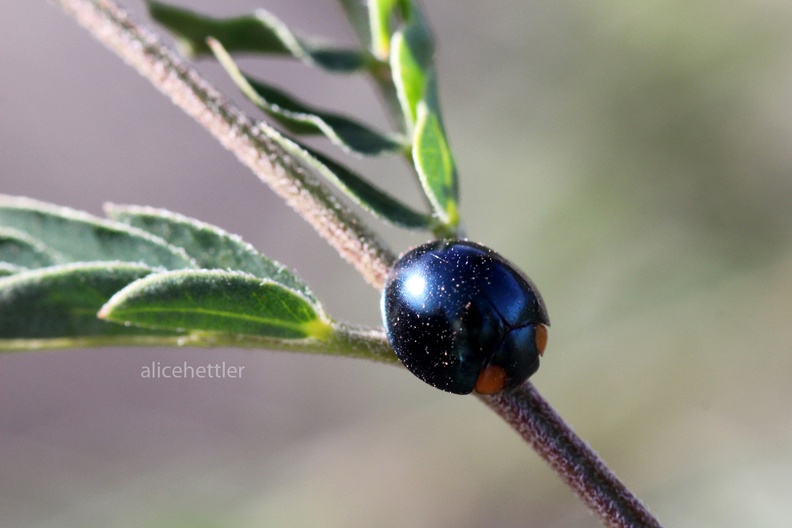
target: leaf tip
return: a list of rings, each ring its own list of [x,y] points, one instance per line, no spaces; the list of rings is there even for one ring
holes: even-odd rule
[[[333,332],[333,328],[331,324],[321,318],[316,319],[302,324],[302,328],[306,335],[311,338],[321,341],[327,340]]]
[[[111,316],[112,308],[108,302],[100,308],[96,315],[97,318],[104,320],[111,320]]]

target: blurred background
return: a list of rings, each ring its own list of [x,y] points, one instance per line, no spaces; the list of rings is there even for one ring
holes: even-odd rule
[[[527,272],[543,292],[553,322],[547,354],[534,382],[543,394],[667,526],[786,527],[792,525],[792,353],[792,5],[780,0],[659,0],[606,2],[498,0],[483,3],[435,0],[424,5],[437,37],[441,104],[462,180],[462,212],[470,237],[496,249]],[[444,394],[423,384],[403,370],[359,361],[260,351],[218,350],[98,349],[10,354],[0,358],[0,525],[20,527],[442,527],[595,527],[598,523],[513,431],[474,398]],[[378,296],[312,230],[191,120],[47,1],[6,3],[0,25],[0,193],[32,197],[100,214],[104,201],[161,206],[209,222],[240,235],[305,278],[337,319],[378,326]],[[384,129],[389,123],[365,80],[318,73],[286,60],[244,59],[246,69],[326,108],[343,109]],[[325,0],[182,1],[178,4],[217,15],[233,15],[265,6],[297,30],[351,44],[355,41],[337,2]],[[241,380],[141,380],[141,368],[152,363],[200,365],[221,362],[246,367]],[[419,198],[403,165],[389,160],[354,164],[380,184],[413,201]],[[426,236],[394,230],[371,220],[398,253]],[[242,101],[219,68],[207,60],[198,65],[223,91]],[[144,18],[142,2],[128,2]]]

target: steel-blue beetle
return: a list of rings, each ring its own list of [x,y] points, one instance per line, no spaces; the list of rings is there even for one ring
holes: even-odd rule
[[[539,359],[546,345],[549,320],[543,300],[532,282],[508,261],[489,248],[470,241],[447,240],[426,243],[404,254],[390,270],[382,296],[382,315],[389,342],[402,362],[413,374],[434,387],[457,394],[467,394],[474,390],[484,394],[495,393],[521,384],[538,369]]]

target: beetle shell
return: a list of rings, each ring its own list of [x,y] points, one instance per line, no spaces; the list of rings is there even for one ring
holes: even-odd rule
[[[402,363],[417,377],[436,388],[458,394],[468,394],[474,389],[482,393],[492,393],[519,385],[537,370],[547,337],[545,325],[550,325],[544,302],[533,283],[505,259],[489,248],[469,241],[435,241],[416,247],[401,257],[390,271],[382,296],[383,321],[389,341]]]

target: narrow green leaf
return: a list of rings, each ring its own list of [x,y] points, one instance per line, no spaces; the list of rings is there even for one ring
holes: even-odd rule
[[[264,10],[256,10],[254,14],[230,18],[214,18],[202,15],[192,11],[149,0],[148,6],[151,17],[175,34],[180,50],[187,55],[195,57],[210,54],[210,50],[206,43],[207,37],[212,37],[221,42],[229,52],[248,52],[292,56],[311,66],[316,66],[332,72],[351,72],[363,68],[367,55],[362,51],[341,49],[296,36],[275,16]]]
[[[374,53],[379,59],[384,60],[388,58],[390,54],[391,30],[391,22],[397,7],[401,6],[403,0],[369,0],[369,22],[371,37],[371,46]]]
[[[459,223],[458,198],[458,184],[455,165],[438,112],[426,101],[422,100],[418,107],[418,113],[413,146],[413,160],[425,193],[429,198],[432,205],[441,220],[452,228],[456,228]],[[433,82],[430,90],[434,92]]]
[[[51,256],[59,263],[101,261],[114,261],[137,262],[168,269],[194,268],[185,252],[146,232],[118,223],[112,222],[75,210],[23,198],[0,195],[0,226],[17,230],[47,247]]]
[[[318,152],[303,146],[308,156],[300,156],[315,170],[342,190],[356,203],[366,210],[378,217],[400,227],[411,229],[433,229],[436,221],[432,216],[415,210],[370,183],[346,167]]]
[[[91,336],[142,335],[161,334],[160,332],[129,327],[101,320],[96,317],[97,312],[112,295],[130,283],[150,274],[153,270],[147,266],[118,262],[68,264],[20,272],[0,279],[0,349],[6,348],[9,340],[72,338]]]
[[[391,38],[390,51],[390,63],[393,80],[402,110],[409,126],[413,125],[417,118],[417,105],[425,97],[427,86],[427,78],[431,72],[434,47],[430,32],[421,12],[415,5],[411,3],[410,18],[401,29],[395,32]]]
[[[160,329],[202,331],[261,336],[285,339],[301,339],[306,338],[325,339],[332,334],[332,326],[320,308],[298,293],[272,281],[237,272],[214,270],[189,270],[154,274],[131,284],[116,294],[100,311],[100,317],[114,321]]]
[[[324,134],[334,143],[347,151],[362,155],[378,155],[383,153],[399,151],[405,147],[404,141],[382,134],[349,118],[314,108],[273,86],[245,75],[239,68],[219,41],[209,38],[208,43],[215,56],[238,87],[248,99],[290,131],[297,134]]]
[[[274,141],[281,145],[287,151],[304,162],[308,168],[314,170],[338,188],[357,204],[374,215],[397,226],[409,229],[433,229],[437,223],[435,219],[429,215],[416,211],[372,184],[351,170],[323,155],[297,142],[282,135],[272,128],[262,126],[262,130]]]
[[[322,134],[329,138],[332,142],[348,152],[365,156],[372,156],[400,151],[406,146],[404,141],[378,132],[350,118],[312,108],[282,91],[261,81],[246,76],[245,79],[258,96],[250,99],[255,104],[274,118],[289,131],[298,134]],[[237,82],[238,87],[244,91],[243,87]]]
[[[248,273],[260,278],[269,279],[299,292],[314,302],[315,298],[306,285],[281,264],[266,257],[238,236],[229,233],[215,226],[169,211],[147,207],[106,204],[105,211],[112,219],[145,231],[164,239],[185,250],[198,267],[205,269],[235,270]]]
[[[252,15],[221,19],[205,16],[193,11],[154,1],[147,1],[147,7],[152,18],[173,33],[182,52],[189,56],[195,57],[211,53],[205,42],[207,37],[211,36],[224,42],[229,49],[236,52],[253,52],[277,54],[290,54],[289,50],[269,27],[262,25],[261,21]]]
[[[53,265],[57,260],[51,250],[39,242],[19,231],[0,227],[0,263],[5,263],[27,268],[38,268]]]
[[[403,26],[392,35],[390,49],[390,62],[392,78],[407,127],[412,133],[412,153],[413,161],[424,191],[441,223],[435,229],[436,233],[454,233],[459,225],[458,196],[458,185],[454,161],[446,137],[437,100],[437,92],[433,67],[433,44],[431,34],[421,11],[413,0],[403,0],[402,9],[405,20]],[[391,1],[383,0],[383,5],[390,5]]]

